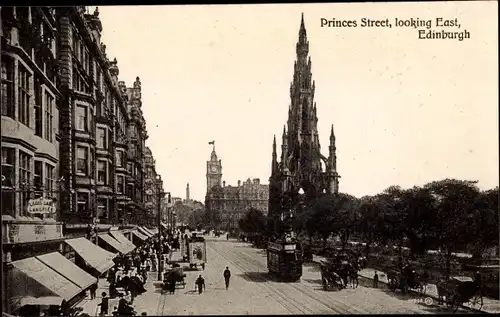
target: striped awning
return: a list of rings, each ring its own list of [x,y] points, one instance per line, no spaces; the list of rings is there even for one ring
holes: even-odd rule
[[[152,234],[148,231],[142,227],[137,227],[138,231],[143,234],[147,236],[149,238],[153,237],[153,234]]]
[[[143,241],[147,240],[148,238],[149,237],[145,235],[136,230],[133,230],[132,233],[137,237]]]
[[[128,251],[127,253],[132,252],[136,247],[132,242],[119,231],[117,230],[110,230],[109,232],[111,236],[117,240],[122,244],[126,246]]]
[[[128,247],[125,245],[124,245],[114,238],[108,234],[101,234],[103,235],[98,235],[99,238],[105,242],[114,249],[124,255],[128,254],[130,252]]]

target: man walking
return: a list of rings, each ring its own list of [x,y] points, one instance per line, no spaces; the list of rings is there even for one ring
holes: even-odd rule
[[[109,298],[108,298],[106,293],[104,291],[102,294],[102,298],[101,303],[98,304],[99,307],[100,305],[100,316],[106,316],[108,315],[109,305]]]
[[[195,288],[197,285],[198,289],[198,293],[201,294],[202,294],[203,290],[207,290],[205,288],[205,283],[204,279],[201,274],[200,274],[198,278],[197,277],[195,284]]]
[[[231,274],[231,273],[228,267],[227,266],[223,274],[224,277],[226,290],[228,290]]]
[[[96,297],[96,292],[98,288],[98,284],[96,283],[94,283],[90,288],[90,297],[91,299],[95,299]]]

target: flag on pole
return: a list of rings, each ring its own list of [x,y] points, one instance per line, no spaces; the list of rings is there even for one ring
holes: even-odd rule
[[[207,144],[211,145],[214,145],[215,144],[215,140],[211,141]]]

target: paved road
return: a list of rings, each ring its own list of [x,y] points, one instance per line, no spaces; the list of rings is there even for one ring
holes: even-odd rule
[[[424,314],[446,313],[434,305],[426,305],[422,299],[403,297],[383,290],[360,286],[356,289],[346,289],[339,291],[323,291],[321,285],[318,264],[305,264],[301,281],[294,283],[282,283],[270,279],[267,272],[265,251],[253,248],[248,244],[231,240],[207,238],[207,250],[208,262],[204,271],[186,271],[186,289],[178,289],[174,295],[162,293],[158,282],[151,278],[147,285],[148,291],[135,299],[134,306],[139,315],[144,311],[149,315],[181,315],[222,314],[226,315],[279,314],[373,314],[393,313]],[[206,279],[207,291],[199,296],[194,290],[194,282],[199,273]],[[222,274],[226,265],[230,268],[232,275],[230,289],[225,291]]]

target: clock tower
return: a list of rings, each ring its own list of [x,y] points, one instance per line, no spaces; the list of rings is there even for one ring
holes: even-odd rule
[[[213,148],[210,159],[207,163],[207,172],[206,176],[207,180],[207,193],[211,191],[213,187],[221,187],[222,171],[222,165],[221,160],[217,157],[215,149],[215,141],[210,142],[213,146]]]

